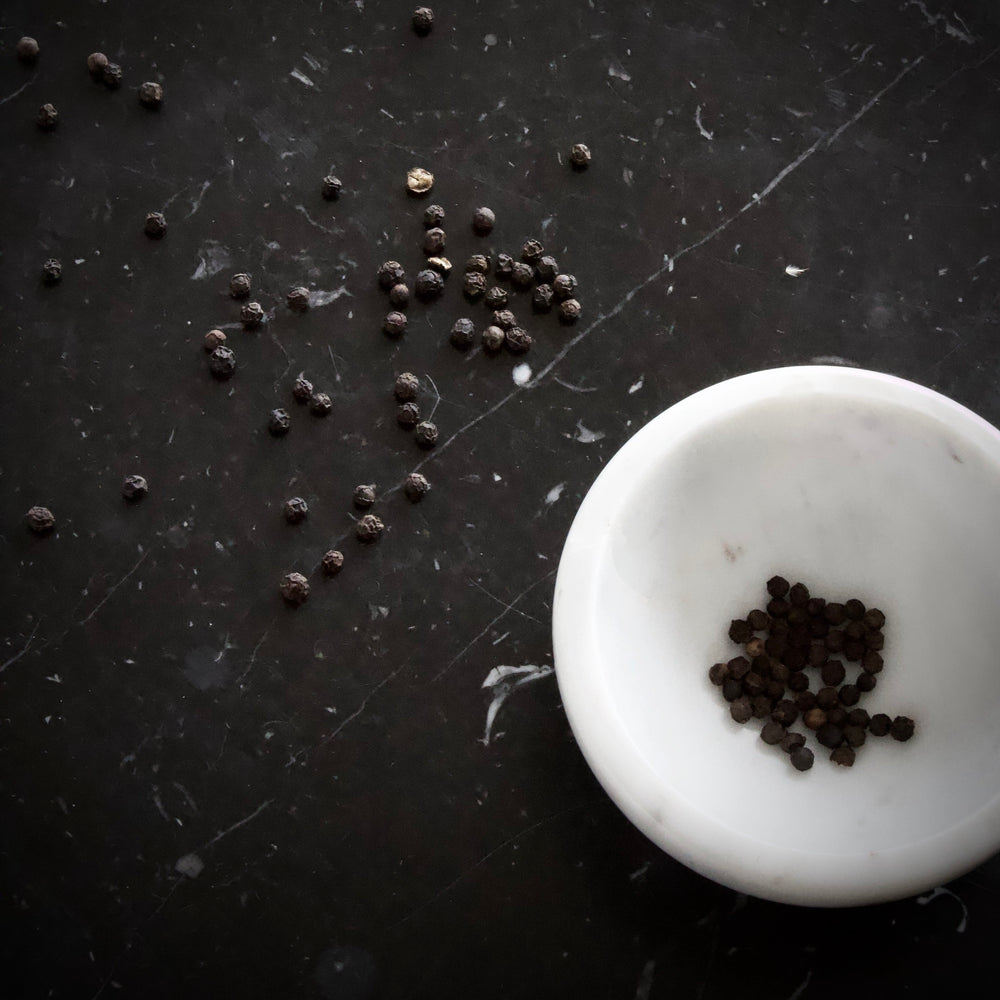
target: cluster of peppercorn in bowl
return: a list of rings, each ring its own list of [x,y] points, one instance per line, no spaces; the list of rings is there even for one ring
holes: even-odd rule
[[[973,868],[1000,850],[1000,672],[995,668],[1000,639],[1000,531],[1000,431],[963,406],[922,386],[889,375],[844,367],[804,366],[752,373],[706,388],[676,403],[645,426],[607,463],[584,500],[566,539],[552,608],[555,668],[566,713],[584,756],[613,801],[654,843],[696,871],[741,892],[788,903],[829,907],[875,903],[923,892]],[[801,771],[777,749],[793,730],[824,757]],[[775,573],[810,585],[784,590]],[[731,709],[743,696],[736,713],[752,724],[734,725]]]

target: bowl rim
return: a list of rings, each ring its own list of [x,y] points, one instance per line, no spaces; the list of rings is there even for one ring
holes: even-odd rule
[[[866,369],[828,365],[797,365],[756,371],[723,380],[679,400],[645,424],[608,461],[588,491],[567,534],[556,577],[552,619],[553,655],[560,694],[572,731],[588,765],[610,797],[633,824],[661,849],[697,872],[738,891],[774,901],[809,906],[851,906],[884,902],[915,895],[962,875],[1000,850],[1000,794],[953,826],[930,837],[876,853],[832,880],[815,861],[817,855],[765,843],[731,829],[664,784],[637,747],[616,710],[600,663],[593,629],[599,614],[598,595],[601,567],[609,545],[606,528],[627,498],[619,473],[631,468],[635,457],[649,451],[662,454],[663,447],[649,448],[665,434],[683,438],[685,432],[783,391],[804,391],[812,382],[835,394],[860,394],[902,404],[961,427],[965,432],[987,444],[1000,468],[1000,431],[971,410],[936,391],[900,377]],[[753,857],[753,865],[742,864],[740,859]]]

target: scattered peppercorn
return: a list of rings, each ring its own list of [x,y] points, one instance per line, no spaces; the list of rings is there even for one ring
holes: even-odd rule
[[[377,274],[378,282],[381,288],[386,291],[390,290],[393,286],[402,282],[405,280],[405,272],[401,264],[397,261],[393,260],[389,260],[380,265]]]
[[[115,90],[120,88],[122,81],[123,74],[121,66],[112,62],[108,62],[104,67],[102,71],[102,80],[107,88]]]
[[[148,484],[146,479],[140,475],[130,475],[125,477],[122,487],[122,495],[126,500],[136,502],[144,498],[148,493]]]
[[[441,205],[433,204],[425,209],[423,215],[423,221],[425,228],[432,228],[441,226],[445,220],[445,210]]]
[[[433,227],[426,230],[423,241],[423,252],[428,256],[440,254],[445,249],[446,243],[446,234],[443,228]]]
[[[355,527],[355,534],[359,541],[366,543],[372,543],[378,540],[384,529],[384,525],[380,518],[372,514],[366,514],[357,521]]]
[[[510,279],[514,262],[513,257],[505,253],[498,253],[496,258],[495,273],[498,279]]]
[[[531,347],[533,340],[529,333],[519,326],[514,326],[506,331],[506,347],[513,354],[518,355],[526,353]]]
[[[36,62],[38,58],[40,50],[39,42],[31,36],[24,36],[17,41],[16,49],[16,53],[19,60],[26,64],[32,64]]]
[[[434,19],[434,14],[431,8],[427,7],[419,7],[413,12],[412,19],[413,30],[420,36],[426,36],[432,30]]]
[[[730,701],[730,714],[733,720],[742,724],[747,722],[753,717],[753,713],[751,701],[747,696],[742,695]]]
[[[827,710],[832,708],[839,704],[837,689],[831,686],[823,686],[817,693],[817,705],[822,709]]]
[[[575,276],[568,274],[559,274],[552,281],[553,290],[555,295],[558,300],[565,300],[573,297],[576,291],[577,283]],[[787,592],[787,588],[782,593],[778,594],[771,593],[773,597],[784,597]]]
[[[472,227],[475,233],[479,235],[486,235],[491,232],[495,224],[495,214],[489,207],[480,207],[473,212]]]
[[[397,409],[397,423],[401,426],[407,428],[414,428],[419,422],[421,416],[419,406],[414,402],[408,401],[401,404]]]
[[[819,743],[829,749],[834,749],[840,746],[843,741],[843,730],[838,726],[828,721],[816,730],[816,737]]]
[[[308,402],[312,396],[313,390],[313,384],[301,374],[296,379],[292,391],[293,397],[300,403]]]
[[[721,686],[728,677],[728,668],[726,662],[717,662],[710,667],[708,674],[710,682],[716,686]]]
[[[537,239],[527,239],[522,247],[522,259],[527,262],[534,264],[541,258],[544,251],[543,245]]]
[[[735,619],[731,621],[728,633],[729,638],[734,642],[738,644],[746,643],[753,636],[753,630],[747,621],[743,619]]]
[[[875,651],[869,650],[864,653],[861,661],[862,669],[869,674],[878,674],[883,668],[884,663],[882,655]]]
[[[849,724],[843,728],[845,742],[851,747],[858,747],[863,745],[866,740],[866,732],[863,727]]]
[[[344,557],[341,551],[333,549],[327,551],[323,556],[321,562],[323,572],[328,576],[334,576],[340,572],[344,563]]]
[[[855,752],[849,745],[842,745],[833,749],[830,758],[832,762],[841,766],[852,767],[856,758]]]
[[[482,297],[486,290],[487,284],[486,274],[478,272],[468,272],[464,275],[463,282],[463,292],[466,297],[472,300]]]
[[[441,256],[432,256],[427,259],[427,263],[430,268],[438,273],[444,278],[448,276],[452,269],[452,264],[448,258]]]
[[[535,311],[541,313],[547,313],[551,311],[554,297],[554,293],[550,284],[540,284],[533,290],[532,297],[532,306]]]
[[[285,601],[294,606],[298,606],[306,602],[309,595],[309,582],[301,573],[291,572],[284,576],[280,585],[280,592]]]
[[[889,729],[889,733],[893,739],[903,742],[907,741],[913,736],[915,729],[915,723],[911,718],[904,716],[896,716],[892,721]]]
[[[386,316],[382,328],[384,333],[388,336],[394,339],[398,339],[404,334],[407,324],[407,318],[404,313],[397,311],[391,311]]]
[[[869,693],[876,687],[877,683],[876,677],[870,673],[863,671],[856,679],[855,684],[859,691],[863,693]]]
[[[305,520],[308,514],[308,506],[306,500],[300,497],[294,497],[285,501],[283,508],[284,517],[287,522],[291,524],[296,524]]]
[[[827,722],[826,713],[822,708],[814,707],[805,712],[803,716],[803,723],[809,729],[815,731],[819,730]]]
[[[412,168],[407,172],[406,183],[407,188],[411,193],[419,195],[426,194],[432,189],[434,182],[434,177],[432,173],[422,168]]]
[[[211,374],[219,380],[225,380],[231,377],[235,372],[237,365],[235,353],[228,347],[221,345],[213,350],[209,356],[208,363]]]
[[[535,271],[537,279],[541,282],[548,283],[552,282],[559,272],[558,264],[554,257],[546,255],[541,257],[537,262],[535,266]]]
[[[838,602],[828,602],[824,609],[824,618],[829,624],[834,626],[843,624],[846,618],[845,610],[843,604]]]
[[[403,485],[403,491],[408,500],[413,503],[419,502],[431,490],[431,484],[420,472],[412,472],[407,477]]]
[[[780,743],[787,734],[786,727],[772,719],[763,725],[760,731],[760,737],[762,741],[769,745],[776,745]]]
[[[140,104],[149,109],[159,109],[163,100],[163,88],[158,82],[148,81],[141,84],[138,90],[138,99]]]
[[[409,372],[402,372],[395,379],[393,392],[396,399],[401,402],[411,401],[418,395],[420,384],[417,376]]]
[[[388,298],[391,305],[398,309],[403,309],[409,304],[410,296],[410,291],[408,287],[405,283],[400,283],[395,285],[390,289]]]
[[[738,680],[732,677],[728,677],[723,681],[722,688],[722,693],[723,697],[727,702],[731,702],[743,695],[742,683]]]
[[[29,528],[34,532],[38,534],[43,534],[50,531],[55,526],[55,518],[51,511],[47,507],[41,506],[32,506],[27,512],[25,516],[26,522]]]
[[[302,286],[298,286],[291,289],[287,294],[286,299],[288,307],[292,310],[298,312],[304,312],[308,310],[310,303],[310,297],[309,290]]]
[[[355,487],[353,494],[353,504],[358,509],[368,509],[373,506],[376,501],[376,490],[374,484],[360,484]]]
[[[812,750],[804,745],[793,750],[790,756],[790,760],[793,766],[799,771],[803,772],[808,770],[813,766],[814,760],[814,755]]]
[[[332,410],[332,399],[326,392],[317,392],[312,395],[310,402],[310,409],[313,414],[319,417],[326,417]]]
[[[101,52],[94,52],[89,55],[87,61],[87,68],[92,77],[98,80],[102,77],[104,70],[109,64],[108,56]]]
[[[577,170],[583,170],[587,168],[591,162],[592,156],[591,152],[586,144],[578,143],[572,146],[569,156],[569,161],[572,167]]]
[[[276,408],[270,412],[268,422],[268,430],[274,437],[283,436],[288,433],[291,425],[290,413],[283,408]]]
[[[212,329],[207,332],[204,338],[204,347],[207,352],[211,352],[216,348],[226,343],[227,338],[225,333],[221,330],[217,329]]]
[[[422,301],[429,301],[435,299],[442,293],[444,285],[442,276],[435,271],[430,269],[420,270],[416,276],[414,284],[414,290],[416,297]]]
[[[510,280],[514,287],[519,289],[524,290],[532,286],[534,282],[534,271],[531,265],[521,262],[514,261],[511,266]]]
[[[42,280],[44,284],[51,286],[60,283],[62,276],[62,266],[60,261],[54,258],[50,258],[43,263],[42,270]]]
[[[450,332],[450,341],[452,345],[461,350],[465,350],[473,345],[475,338],[475,328],[472,320],[465,318],[459,318],[453,325]]]
[[[475,273],[488,274],[490,263],[489,257],[484,254],[474,254],[468,258],[463,269],[467,273]]]
[[[828,660],[821,666],[821,677],[825,685],[834,686],[841,684],[844,680],[846,675],[846,671],[844,666],[841,662],[834,660]],[[825,647],[821,647],[825,653]]]
[[[167,229],[167,222],[163,213],[157,212],[152,212],[147,214],[144,224],[144,231],[147,236],[152,239],[161,239],[164,235]]]
[[[321,193],[323,198],[328,201],[333,201],[339,198],[342,188],[342,183],[340,179],[334,175],[330,174],[323,178],[321,186]]]
[[[483,349],[488,353],[494,354],[498,352],[503,348],[506,338],[506,334],[504,330],[496,326],[490,325],[484,330],[481,340]]]
[[[868,727],[871,734],[878,737],[882,737],[886,735],[890,732],[892,721],[888,715],[884,713],[878,713],[872,716]]]
[[[264,323],[266,316],[265,311],[259,302],[255,301],[251,301],[242,306],[240,312],[240,318],[243,328],[247,330],[257,329]]]
[[[44,131],[50,131],[56,128],[59,123],[59,113],[53,104],[49,103],[45,103],[40,108],[36,116],[36,123],[38,127]]]
[[[859,599],[853,598],[844,603],[844,613],[848,619],[857,620],[862,619],[866,611],[865,605]]]
[[[417,425],[415,429],[415,439],[417,443],[421,448],[428,449],[433,448],[438,441],[439,433],[437,426],[432,422],[428,420],[424,420]]]
[[[805,745],[805,736],[797,732],[787,732],[780,742],[779,745],[785,753],[790,754],[801,748]]]
[[[514,313],[508,309],[500,309],[493,312],[493,325],[499,326],[506,331],[514,327],[517,323]]]
[[[770,717],[775,721],[786,727],[792,725],[798,717],[799,712],[795,702],[788,699],[781,699],[775,705]]]
[[[506,305],[508,301],[508,293],[503,289],[498,286],[491,286],[487,291],[484,300],[485,307],[495,310],[500,309]]]
[[[863,658],[865,651],[864,643],[860,640],[845,639],[843,649],[843,654],[846,660],[850,662],[858,662]]]
[[[565,324],[574,324],[579,318],[582,311],[582,307],[578,300],[571,298],[561,302],[559,306],[559,321]]]
[[[250,275],[245,273],[238,273],[231,277],[229,285],[229,292],[231,297],[238,300],[247,298],[250,294],[252,286],[252,281]]]
[[[862,621],[866,628],[872,630],[879,630],[885,625],[885,615],[879,608],[869,608],[864,613],[862,617]]]

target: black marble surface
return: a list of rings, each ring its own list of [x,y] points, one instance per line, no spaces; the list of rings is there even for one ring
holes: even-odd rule
[[[693,874],[638,835],[602,792],[574,744],[551,671],[550,602],[561,546],[578,504],[606,460],[646,421],[688,393],[743,371],[826,359],[891,372],[936,388],[999,422],[996,286],[1000,20],[989,2],[571,2],[440,5],[430,37],[412,33],[409,5],[371,0],[237,4],[9,0],[0,18],[0,251],[0,572],[0,992],[9,997],[644,998],[941,996],[991,967],[1000,891],[998,860],[921,897],[859,910],[802,910],[743,897]],[[513,300],[535,343],[523,358],[457,352],[447,341],[454,318],[488,314],[464,302],[454,273],[440,302],[411,305],[405,338],[387,340],[374,270],[390,256],[417,270],[425,204],[406,195],[404,173],[418,164],[433,170],[456,268],[476,249],[513,252],[534,235],[579,279],[584,316],[572,329]],[[427,454],[396,424],[391,381],[404,368],[419,374],[442,441]],[[387,534],[367,549],[353,539],[352,488],[377,482]],[[261,332],[242,332],[227,279],[248,270],[270,318]],[[221,325],[240,359],[232,382],[210,379],[201,338]],[[290,399],[291,381],[302,371],[334,399],[331,416],[319,420]],[[124,67],[121,91],[90,81],[84,62],[97,49]],[[309,603],[286,609],[277,584],[292,569],[311,578]],[[411,506],[397,487],[417,467],[434,483],[424,503]],[[33,503],[53,509],[57,531],[37,539],[22,522]],[[164,83],[163,109],[143,110],[135,89],[145,79]],[[498,214],[491,238],[471,234],[471,210],[485,203]],[[128,473],[149,478],[149,497],[129,506],[119,491]],[[290,435],[270,438],[266,415],[279,404],[293,412]],[[315,292],[308,314],[290,313],[283,298],[299,282]],[[344,572],[325,580],[318,559],[333,544],[346,552]],[[311,504],[305,524],[285,524],[281,504],[295,494]],[[22,33],[40,40],[38,65],[20,65],[13,50]],[[565,157],[577,140],[592,147],[592,169],[574,174]],[[156,209],[168,216],[165,240],[146,239],[142,219]],[[49,100],[61,111],[59,128],[43,134],[33,116]],[[54,255],[65,265],[60,286],[42,287],[40,265]],[[339,202],[322,201],[319,182],[332,169],[345,184]]]

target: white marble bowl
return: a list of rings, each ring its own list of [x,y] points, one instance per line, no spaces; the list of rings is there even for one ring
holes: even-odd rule
[[[1000,432],[972,412],[935,392],[891,376],[856,369],[817,366],[776,369],[735,378],[694,394],[652,420],[613,457],[589,491],[569,532],[557,576],[553,623],[556,672],[567,715],[586,759],[610,796],[637,827],[670,855],[718,882],[752,895],[795,904],[833,906],[874,903],[915,894],[953,878],[1000,851]],[[758,720],[740,727],[706,674],[711,663],[738,654],[726,635],[730,620],[766,603],[764,582],[775,573],[806,583],[814,593],[836,601],[855,596],[887,613],[884,671],[860,707],[916,719],[916,735],[907,743],[869,736],[852,768],[836,766],[814,739],[815,767],[799,774],[779,748],[761,743]]]

